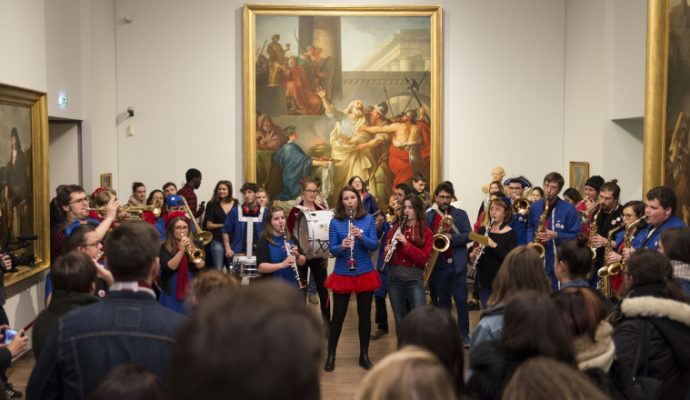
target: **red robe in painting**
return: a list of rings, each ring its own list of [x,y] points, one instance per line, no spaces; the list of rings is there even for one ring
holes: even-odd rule
[[[303,69],[300,65],[290,62],[291,66],[284,72],[285,95],[294,99],[295,105],[298,110],[307,115],[318,115],[320,110],[321,101],[319,97],[313,94],[307,83],[307,80]]]

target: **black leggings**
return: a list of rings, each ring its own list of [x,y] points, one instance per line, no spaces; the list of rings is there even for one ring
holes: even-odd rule
[[[329,322],[330,318],[330,308],[328,292],[324,285],[327,274],[326,259],[311,259],[306,262],[304,266],[298,267],[300,279],[308,284],[308,278],[307,270],[310,269],[315,281],[317,291],[320,301],[320,307],[323,319],[325,322]],[[306,296],[308,288],[306,286],[302,291],[305,298]]]
[[[359,330],[360,347],[361,351],[368,351],[371,327],[371,308],[373,297],[373,292],[362,292],[356,294],[357,302],[357,309],[359,321],[358,332]],[[347,310],[349,301],[351,294],[349,293],[342,294],[338,293],[333,293],[333,314],[330,325],[329,348],[329,353],[335,353]]]

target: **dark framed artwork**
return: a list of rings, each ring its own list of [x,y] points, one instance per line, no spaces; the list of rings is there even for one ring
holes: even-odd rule
[[[304,176],[314,176],[322,180],[322,193],[332,204],[339,190],[353,176],[361,176],[380,205],[387,204],[394,184],[411,181],[414,175],[423,174],[431,187],[437,184],[440,176],[441,108],[442,69],[441,56],[441,8],[437,6],[382,7],[378,6],[320,6],[246,5],[244,9],[244,77],[245,179],[265,187],[271,199],[290,206],[300,194],[299,180]]]
[[[688,21],[690,17],[690,7],[685,0],[648,0],[648,16],[644,137],[644,183],[643,188],[645,192],[656,186],[663,185],[674,189],[678,202],[676,212],[686,223],[690,223],[690,135],[688,131],[690,122],[690,36],[688,32]]]
[[[41,271],[50,266],[49,253],[49,230],[48,161],[47,120],[46,94],[7,85],[0,84],[0,150],[0,210],[2,214],[0,221],[0,245],[4,251],[9,251],[16,255],[22,264],[16,272],[8,274],[5,279],[5,286]],[[33,235],[38,236],[37,240],[30,240]]]

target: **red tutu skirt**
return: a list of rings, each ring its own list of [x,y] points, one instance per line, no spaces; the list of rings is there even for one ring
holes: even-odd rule
[[[325,282],[325,287],[336,293],[342,294],[349,293],[371,292],[376,290],[380,287],[382,283],[378,272],[374,270],[357,276],[342,275],[335,273],[330,274]]]

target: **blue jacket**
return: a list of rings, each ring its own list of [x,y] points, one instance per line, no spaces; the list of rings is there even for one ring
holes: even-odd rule
[[[470,223],[467,213],[464,210],[449,206],[449,214],[453,217],[454,229],[450,229],[451,239],[450,245],[452,252],[452,256],[454,268],[456,273],[460,273],[466,270],[468,258],[467,244],[470,242],[469,235],[472,229]],[[428,227],[435,233],[433,222],[436,216],[437,212],[433,207],[426,210],[426,222]],[[437,264],[444,257],[439,257]]]
[[[527,238],[527,230],[528,220],[529,216],[519,214],[515,214],[510,224],[511,228],[515,231],[517,238],[517,246],[525,245],[529,242]]]
[[[222,228],[222,233],[228,234],[230,239],[230,245],[233,253],[242,254],[246,253],[246,244],[247,240],[246,235],[246,228],[247,222],[239,221],[239,212],[240,204],[232,208],[227,214],[225,222]],[[265,208],[262,206],[259,216],[259,221],[254,224],[254,230],[257,234],[253,244],[255,248],[259,240],[255,240],[261,238],[262,233],[263,219],[265,215]]]
[[[545,248],[545,266],[546,272],[551,280],[553,289],[556,290],[558,286],[558,281],[555,276],[554,269],[556,258],[556,247],[564,241],[575,239],[581,228],[579,219],[576,208],[567,202],[557,198],[554,206],[551,210],[547,219],[547,229],[558,232],[555,240],[543,244]],[[539,224],[539,220],[544,210],[544,199],[535,202],[531,205],[528,219],[527,234],[528,242],[532,242],[535,236],[536,229]]]
[[[622,229],[616,233],[615,238],[615,244],[614,251],[619,248],[623,241],[625,233],[625,229]],[[639,248],[645,236],[640,235],[641,232],[637,232],[632,239],[631,244],[633,248]]]
[[[375,198],[370,193],[366,193],[368,194],[362,198],[362,206],[367,213],[371,215],[378,211],[379,209],[378,205]]]
[[[373,265],[371,259],[370,252],[378,248],[374,217],[366,213],[362,218],[356,219],[353,222],[355,226],[362,230],[362,239],[355,238],[354,255],[356,270],[350,272],[348,263],[350,256],[350,248],[342,250],[342,242],[348,235],[348,219],[340,220],[335,218],[331,219],[329,227],[329,249],[331,254],[336,257],[334,272],[340,275],[354,276],[369,272],[373,270]]]
[[[176,332],[183,320],[182,316],[161,306],[149,292],[110,291],[103,300],[95,304],[79,308],[65,315],[46,342],[29,380],[27,388],[27,399],[83,399],[113,367],[127,363],[139,364],[158,377],[161,382],[167,382],[170,354]]]
[[[649,224],[638,232],[640,239],[639,247],[634,247],[637,248],[644,247],[657,251],[660,235],[663,231],[669,228],[678,227],[684,227],[688,226],[678,217],[673,215],[663,223],[649,235],[653,228],[653,226]]]

